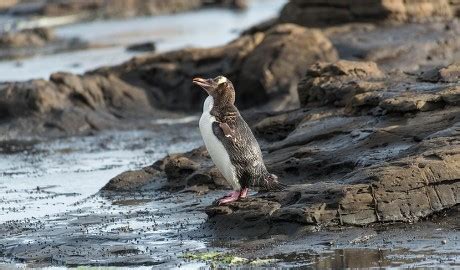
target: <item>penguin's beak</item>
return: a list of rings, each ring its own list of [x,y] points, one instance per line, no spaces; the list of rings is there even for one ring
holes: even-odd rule
[[[194,78],[192,82],[197,85],[201,87],[206,91],[209,93],[212,88],[213,90],[213,87],[214,83],[212,79]]]

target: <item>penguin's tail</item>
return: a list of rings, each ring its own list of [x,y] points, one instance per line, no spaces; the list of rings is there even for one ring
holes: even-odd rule
[[[287,187],[288,186],[280,182],[279,183],[278,176],[268,173],[264,178],[264,184],[263,189],[269,191],[281,191],[286,189]]]

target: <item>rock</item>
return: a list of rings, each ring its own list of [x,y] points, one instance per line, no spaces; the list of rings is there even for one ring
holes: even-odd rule
[[[421,70],[434,69],[440,66],[446,66],[459,61],[460,43],[460,23],[458,19],[442,22],[416,23],[410,23],[399,25],[387,25],[383,27],[379,27],[369,24],[349,24],[340,26],[328,27],[325,32],[332,42],[343,59],[369,61],[376,62],[382,70],[394,72],[401,72],[420,73]]]
[[[205,193],[211,189],[222,188],[227,188],[228,185],[223,177],[213,165],[205,148],[202,147],[183,154],[173,154],[169,155],[152,165],[137,171],[131,171],[125,172],[111,179],[108,183],[102,190],[105,191],[133,191],[145,190],[146,188],[163,189],[182,190],[192,192]]]
[[[452,9],[455,15],[455,16],[460,17],[460,1],[458,0],[451,0],[449,1]]]
[[[302,103],[303,108],[270,114],[254,124],[257,134],[270,140],[262,145],[265,162],[269,171],[276,174],[282,182],[289,185],[285,191],[261,193],[223,206],[211,205],[206,210],[212,226],[226,228],[256,227],[266,230],[277,230],[286,226],[309,225],[334,226],[343,224],[352,225],[363,225],[382,222],[413,222],[454,206],[460,203],[460,197],[456,195],[460,190],[460,109],[458,101],[460,83],[437,82],[421,84],[414,76],[405,74],[386,74],[374,62],[339,61],[334,63],[318,63],[311,66],[303,81],[311,81],[311,87],[305,87],[305,83],[299,84],[299,91],[316,91],[315,100]],[[169,186],[195,190],[201,193],[220,187],[224,181],[213,165],[204,148],[200,148],[184,154],[170,155],[158,163],[160,169],[166,173]],[[359,85],[378,83],[379,87],[364,88],[360,92],[348,85],[353,80]],[[376,99],[362,98],[367,94],[374,94]],[[350,112],[349,106],[356,108]]]
[[[399,0],[395,1],[379,0],[346,2],[342,1],[325,1],[327,0],[311,1],[291,0],[285,5],[280,14],[279,21],[283,23],[294,23],[305,26],[322,26],[340,24],[351,22],[374,21],[396,21],[398,22],[432,20],[434,18],[445,19],[452,18],[454,13],[450,5],[448,0],[408,1]]]
[[[240,98],[246,100],[254,99],[254,96],[266,96],[263,100],[282,94],[289,94],[290,89],[294,89],[305,70],[301,63],[313,63],[321,59],[328,61],[333,61],[337,59],[337,55],[333,46],[323,34],[317,30],[310,30],[289,24],[282,24],[270,29],[263,40],[245,60],[241,68],[241,71],[237,82],[236,89],[252,89],[257,90],[245,95],[241,95]],[[276,56],[273,58],[267,58],[267,55]],[[309,48],[306,50],[304,46],[308,44]]]
[[[49,81],[39,80],[17,83],[4,83],[0,88],[0,103],[3,107],[0,113],[9,120],[8,127],[0,125],[0,130],[13,130],[15,125],[23,129],[20,133],[26,134],[52,134],[45,132],[47,127],[58,128],[61,132],[74,134],[80,130],[86,132],[92,129],[92,125],[86,122],[85,109],[94,121],[111,126],[116,125],[117,119],[125,119],[131,116],[150,116],[154,108],[174,110],[200,110],[205,96],[205,92],[192,84],[192,78],[197,76],[212,77],[223,74],[232,80],[237,90],[238,106],[243,109],[272,102],[268,105],[280,109],[297,104],[297,96],[294,89],[309,64],[319,60],[335,60],[337,55],[330,42],[317,30],[311,30],[293,25],[278,25],[266,32],[258,32],[252,35],[245,35],[224,46],[207,49],[187,49],[159,54],[149,54],[137,57],[119,66],[103,68],[89,72],[83,76],[61,73],[52,74]],[[59,119],[56,124],[56,113],[64,120],[67,112],[81,112],[70,117],[82,119],[74,129],[67,122],[65,128]],[[24,121],[16,118],[26,116],[30,118],[34,125],[20,125],[14,121]]]
[[[111,179],[102,189],[103,191],[126,192],[136,192],[140,191],[145,190],[153,184],[156,180],[152,181],[153,179],[157,179],[161,178],[161,173],[153,167],[147,167],[141,170],[131,171],[127,171]]]
[[[457,104],[457,86],[441,82],[423,87],[410,76],[405,78],[386,76],[375,64],[349,62],[316,65],[308,71],[306,77],[311,76],[360,80],[376,78],[384,88],[376,89],[369,93],[387,92],[380,95],[382,101],[366,104],[375,108],[381,107],[396,114],[380,114],[360,115],[362,111],[356,111],[352,114],[340,108],[345,102],[341,102],[338,109],[330,111],[330,103],[305,103],[305,108],[273,115],[259,122],[260,129],[278,129],[284,122],[292,130],[279,137],[269,137],[273,141],[265,146],[265,161],[270,171],[278,175],[283,183],[292,185],[284,192],[261,193],[248,200],[223,206],[211,206],[206,210],[212,221],[223,226],[225,219],[236,226],[243,224],[265,224],[290,223],[333,226],[340,224],[358,225],[392,221],[413,222],[459,203],[460,197],[456,196],[460,188],[459,174],[460,170],[459,132],[460,108]],[[349,86],[338,83],[328,91],[343,91]],[[261,210],[255,215],[252,209],[257,207]],[[398,82],[408,87],[398,87]],[[353,101],[352,97],[341,100]],[[429,103],[438,105],[427,107]],[[350,95],[363,95],[351,92]]]
[[[128,51],[143,52],[152,52],[156,50],[156,46],[154,42],[144,42],[146,43],[141,43],[130,45],[127,48]]]
[[[53,30],[49,28],[34,28],[32,29],[26,29],[16,32],[6,32],[0,35],[0,59],[14,59],[32,56],[37,54],[48,53],[52,53],[87,48],[89,44],[77,38],[65,39],[60,39],[56,37]]]
[[[419,77],[420,81],[433,82],[460,82],[460,63],[456,63],[445,67],[440,67],[436,68],[423,72],[422,73]]]
[[[5,0],[0,3],[0,11],[6,10],[7,9],[15,5],[20,1],[18,0]]]
[[[11,136],[29,136],[33,134],[37,136],[49,136],[79,134],[94,130],[100,130],[115,126],[119,123],[119,119],[151,114],[153,110],[149,103],[147,94],[140,89],[129,85],[113,75],[104,76],[98,75],[79,76],[67,73],[56,73],[51,75],[50,80],[34,80],[23,82],[9,82],[0,84],[0,118],[5,121],[0,129],[5,130],[2,134],[2,140],[7,139]]]
[[[84,1],[72,0],[48,0],[39,2],[25,2],[9,8],[8,13],[14,15],[38,15],[51,17],[52,16],[75,15],[84,15],[85,18],[104,17],[121,17],[154,15],[178,12],[200,8],[206,6],[216,6],[243,9],[246,5],[246,1],[242,0],[173,0],[166,1],[164,0],[134,0],[130,1],[118,0],[113,0],[109,2],[102,0],[88,0]]]
[[[206,5],[217,6],[228,7],[233,9],[242,10],[246,9],[248,6],[248,4],[246,0],[215,0],[211,1],[203,1],[203,4]]]
[[[298,90],[301,104],[305,106],[314,106],[315,102],[324,105],[333,105],[339,107],[345,107],[350,111],[354,111],[371,110],[375,113],[398,113],[418,111],[428,111],[435,110],[442,107],[446,104],[456,104],[457,100],[457,89],[446,84],[430,84],[422,85],[412,78],[399,74],[392,74],[390,81],[378,68],[375,63],[363,62],[354,62],[346,61],[346,66],[353,72],[346,72],[338,68],[339,63],[329,64],[319,63],[313,66],[308,70],[304,79],[299,85]],[[425,91],[419,90],[424,87]]]
[[[34,28],[32,29],[27,29],[19,31],[14,33],[10,32],[4,33],[0,38],[0,48],[9,48],[32,47],[42,47],[48,43],[52,41],[56,40],[54,33],[51,29],[47,28]]]
[[[206,94],[200,89],[192,85],[191,80],[195,76],[212,77],[223,74],[231,80],[237,90],[237,103],[240,108],[246,108],[267,103],[270,99],[279,100],[281,95],[292,97],[292,104],[296,103],[295,94],[290,94],[305,70],[304,63],[312,63],[320,59],[335,60],[337,55],[331,44],[320,32],[293,25],[279,25],[265,33],[259,32],[252,35],[245,35],[224,46],[208,49],[187,49],[169,53],[140,57],[108,71],[119,73],[122,78],[127,76],[131,80],[139,81],[154,93],[156,106],[163,108],[177,110],[199,110]]]
[[[311,102],[319,102],[324,105],[331,104],[345,106],[353,96],[370,91],[375,91],[382,88],[382,84],[378,81],[384,77],[383,73],[374,62],[354,62],[341,60],[333,64],[327,63],[318,63],[310,67],[307,72],[304,80],[299,84],[298,91],[299,98],[302,105],[306,105]]]

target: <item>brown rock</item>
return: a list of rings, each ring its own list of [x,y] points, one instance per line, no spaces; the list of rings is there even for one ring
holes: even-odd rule
[[[370,91],[376,91],[382,88],[382,84],[378,81],[384,77],[383,73],[374,62],[356,62],[341,60],[333,64],[325,63],[317,63],[309,68],[306,76],[299,85],[298,92],[300,103],[304,106],[311,102],[319,102],[322,104],[332,104],[345,106],[353,96]],[[362,80],[366,80],[364,83]]]
[[[160,172],[150,167],[147,167],[141,170],[131,171],[127,171],[111,179],[102,189],[104,191],[127,192],[134,192],[144,190],[159,178],[161,174]]]
[[[391,112],[411,113],[386,115],[378,114],[360,115],[348,114],[347,110],[337,109],[332,112],[328,104],[315,103],[299,110],[275,114],[257,124],[264,129],[279,128],[283,123],[294,126],[291,132],[266,146],[265,160],[269,170],[278,175],[281,181],[290,185],[286,191],[256,195],[258,207],[279,204],[275,210],[262,211],[263,216],[254,219],[253,224],[270,224],[275,227],[288,223],[335,226],[339,224],[362,225],[371,223],[392,221],[413,222],[459,203],[460,197],[456,195],[460,188],[460,135],[459,131],[460,109],[457,105],[457,87],[445,82],[422,87],[411,77],[406,78],[386,76],[373,64],[355,69],[355,63],[346,61],[346,65],[321,64],[307,72],[307,78],[341,78],[345,82],[327,90],[341,92],[348,87],[346,79],[365,80],[376,77],[383,88],[354,95],[369,106],[382,107]],[[211,206],[207,212],[213,222],[230,221],[234,224],[247,224],[246,215],[252,216],[252,206],[239,204],[234,208],[234,203],[224,206]],[[378,100],[365,101],[363,95],[380,93]]]
[[[420,81],[435,82],[449,82],[456,83],[460,82],[460,63],[455,63],[457,64],[452,64],[445,67],[441,67],[435,68],[434,69],[423,72],[419,77]]]
[[[173,13],[200,8],[204,6],[216,6],[243,9],[246,7],[246,1],[242,0],[150,0],[112,0],[109,2],[102,0],[87,0],[83,1],[75,0],[48,0],[37,3],[27,2],[9,8],[9,13],[15,15],[31,15],[54,16],[71,15],[80,14],[90,18],[97,17],[122,17],[146,15],[155,15],[169,13]]]
[[[223,74],[231,80],[237,90],[237,105],[242,109],[266,103],[270,100],[280,100],[281,95],[291,97],[292,103],[296,104],[296,94],[289,94],[293,90],[306,69],[305,63],[313,63],[320,59],[335,60],[337,55],[330,42],[320,32],[293,25],[279,25],[264,33],[258,32],[252,35],[245,35],[226,45],[210,49],[189,49],[163,54],[153,55],[135,59],[114,69],[108,70],[108,72],[115,72],[127,80],[143,85],[153,93],[155,105],[164,108],[178,110],[196,110],[201,109],[201,105],[205,97],[205,93],[200,88],[192,86],[191,79],[196,76],[207,77],[212,77]]]
[[[0,48],[10,48],[39,47],[43,47],[48,43],[55,40],[56,38],[53,31],[48,28],[34,28],[32,29],[28,29],[22,30],[18,32],[7,32],[0,36]]]
[[[281,12],[279,20],[284,23],[294,23],[305,26],[322,26],[362,21],[382,21],[386,20],[402,22],[413,21],[430,20],[434,17],[444,19],[453,17],[453,13],[448,0],[405,1],[401,0],[392,1],[386,0],[364,0],[348,2],[330,0],[306,1],[291,0],[286,4]]]

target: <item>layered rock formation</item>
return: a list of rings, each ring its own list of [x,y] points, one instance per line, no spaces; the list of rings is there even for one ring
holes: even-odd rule
[[[339,24],[351,22],[385,21],[384,20],[402,22],[424,21],[435,19],[447,19],[453,17],[456,11],[456,3],[452,0],[452,7],[448,0],[424,0],[420,1],[400,0],[386,0],[338,1],[322,1],[310,0],[306,1],[300,0],[292,0],[282,9],[279,20],[284,23],[288,22],[306,26],[322,26]]]
[[[181,110],[199,110],[205,96],[203,91],[191,84],[192,78],[197,76],[212,77],[223,74],[232,79],[238,90],[239,105],[243,108],[263,104],[272,101],[282,108],[297,103],[296,95],[290,94],[306,69],[305,63],[312,63],[318,60],[332,61],[338,57],[330,41],[319,31],[288,24],[277,26],[266,32],[261,32],[251,35],[245,35],[226,45],[210,49],[188,49],[160,54],[152,54],[136,58],[119,66],[100,69],[81,76],[61,73],[51,75],[50,80],[33,80],[19,83],[13,82],[0,84],[0,118],[4,120],[0,126],[2,133],[2,139],[15,138],[18,134],[55,136],[60,135],[80,134],[111,127],[119,127],[127,123],[122,121],[130,118],[128,127],[140,117],[152,117],[152,112],[155,108]]]
[[[204,6],[218,6],[236,8],[245,8],[247,3],[243,0],[212,0],[210,1],[198,0],[132,0],[128,1],[124,0],[113,0],[109,1],[99,0],[87,0],[83,1],[73,0],[47,0],[36,3],[24,1],[16,5],[11,4],[6,6],[8,13],[14,15],[31,15],[52,16],[75,15],[85,15],[91,17],[109,17],[149,15],[155,15],[159,14],[172,13],[200,8]]]
[[[212,221],[225,224],[231,221],[237,224],[258,222],[273,224],[278,222],[317,225],[329,225],[346,224],[359,225],[377,222],[398,221],[411,222],[460,203],[460,133],[460,78],[454,83],[447,83],[440,80],[429,83],[418,83],[417,77],[398,74],[385,74],[375,63],[343,61],[332,63],[318,63],[310,67],[298,88],[302,107],[296,110],[275,114],[253,125],[258,137],[267,140],[262,144],[267,167],[285,183],[291,185],[286,191],[266,193],[224,206],[212,206],[206,210]],[[163,187],[188,189],[203,192],[223,185],[222,178],[216,171],[203,148],[189,153],[169,156],[146,170],[154,173],[144,179],[144,183],[134,189],[167,179]],[[106,190],[121,190],[111,182],[106,186]],[[117,186],[124,180],[119,176]]]

